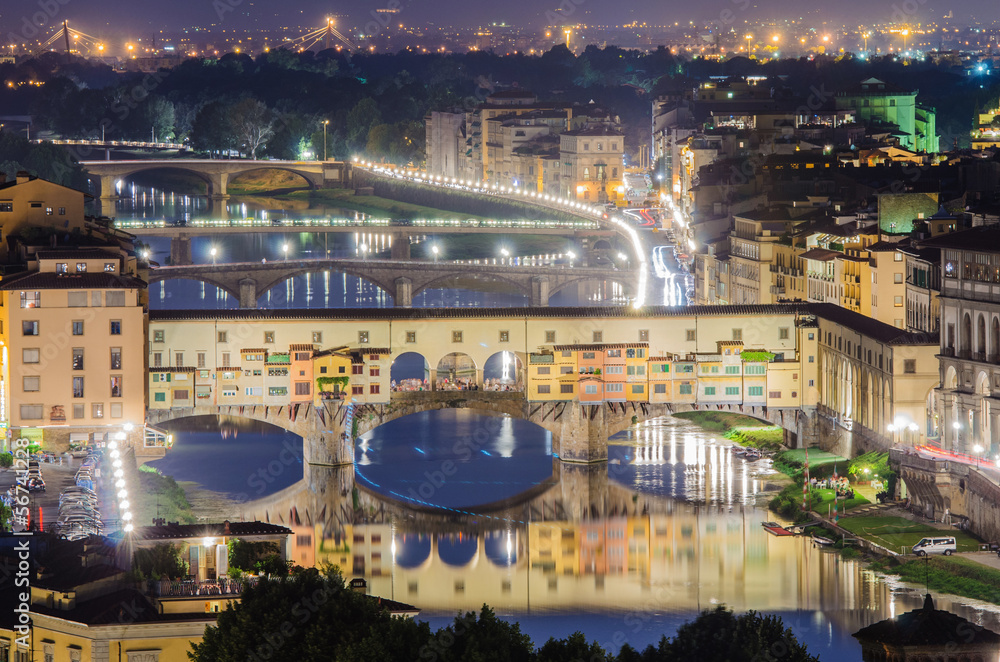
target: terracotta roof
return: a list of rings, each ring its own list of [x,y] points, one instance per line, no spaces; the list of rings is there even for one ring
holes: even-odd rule
[[[245,348],[240,350],[241,354],[246,353],[265,353],[268,351],[264,348]]]
[[[314,345],[310,344],[293,344],[289,346],[289,352],[297,352],[314,351]]]
[[[813,248],[799,255],[800,258],[821,261],[828,261],[843,256],[843,253],[821,248]]]
[[[32,272],[7,278],[0,282],[0,290],[37,290],[60,289],[145,289],[147,284],[137,277],[104,272],[90,273],[59,274],[52,272]]]
[[[602,351],[612,349],[639,348],[648,348],[648,342],[638,342],[636,343],[606,343],[586,344],[564,345],[553,345],[553,351]]]
[[[167,373],[193,373],[198,371],[198,368],[191,366],[180,367],[161,366],[157,367],[149,367],[148,372]]]
[[[947,249],[975,250],[990,253],[1000,253],[1000,225],[980,226],[965,230],[946,234],[920,242],[920,246]]]
[[[885,645],[913,647],[920,646],[935,647],[933,658],[938,651],[957,642],[967,645],[1000,644],[1000,635],[992,631],[947,611],[935,609],[931,595],[927,594],[922,608],[910,611],[891,619],[887,619],[868,626],[853,634],[860,642],[871,642]],[[956,657],[969,657],[963,654]]]
[[[185,613],[163,614],[140,592],[134,589],[125,589],[78,603],[75,608],[67,610],[46,607],[32,603],[31,612],[90,626],[112,625],[119,626],[123,623],[178,622],[212,622],[216,620],[217,613]]]
[[[85,247],[85,248],[70,249],[66,248],[45,250],[38,250],[35,256],[39,259],[64,259],[68,260],[77,259],[97,259],[120,260],[122,256],[118,253],[98,248]]]

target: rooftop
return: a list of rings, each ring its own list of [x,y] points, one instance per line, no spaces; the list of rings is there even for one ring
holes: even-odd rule
[[[859,630],[853,636],[863,642],[868,641],[884,645],[914,647],[919,646],[950,647],[958,640],[966,645],[1000,644],[1000,635],[994,632],[947,611],[935,609],[931,595],[927,594],[922,608],[903,613],[896,617],[875,623]]]
[[[229,536],[234,537],[270,535],[289,535],[293,532],[286,527],[258,521],[248,522],[226,522],[221,523],[191,524],[168,523],[163,525],[137,527],[132,534],[133,538],[137,540],[165,540]]]
[[[76,273],[60,274],[53,272],[29,272],[6,277],[0,285],[0,290],[38,290],[61,289],[146,289],[146,282],[136,277],[105,272],[93,273]]]
[[[920,242],[921,247],[928,248],[974,250],[989,253],[1000,253],[1000,225],[986,225],[946,234]]]

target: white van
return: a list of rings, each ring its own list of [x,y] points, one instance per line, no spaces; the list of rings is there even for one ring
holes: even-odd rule
[[[946,555],[950,555],[957,550],[956,538],[952,537],[935,537],[933,538],[924,538],[912,547],[912,552],[919,556],[924,556],[928,554],[940,553]]]

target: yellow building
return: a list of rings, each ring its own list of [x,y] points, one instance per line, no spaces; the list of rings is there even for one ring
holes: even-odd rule
[[[82,231],[84,227],[84,205],[87,198],[83,192],[31,176],[25,172],[19,172],[14,180],[0,184],[0,258],[5,258],[10,244],[8,238],[19,234],[28,227],[49,228],[64,232]]]
[[[136,260],[120,248],[81,248],[42,249],[30,252],[25,272],[5,277],[0,287],[8,332],[6,379],[8,398],[6,415],[16,436],[42,440],[45,450],[65,450],[70,442],[103,441],[109,433],[120,431],[125,424],[141,427],[145,413],[145,365],[146,323],[141,294],[146,284],[136,276]]]

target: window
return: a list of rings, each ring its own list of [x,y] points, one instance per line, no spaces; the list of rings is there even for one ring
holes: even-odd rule
[[[369,388],[369,393],[372,395],[380,394],[380,385],[378,384],[371,384]]]
[[[603,331],[593,331],[592,336],[594,343],[603,343]]]
[[[154,330],[153,335],[153,343],[164,343],[165,334],[164,330]]]
[[[815,334],[811,332],[809,332],[807,338],[808,336],[808,340],[812,341],[815,337]]]
[[[84,370],[84,348],[72,348],[72,370]]]
[[[122,367],[122,352],[121,348],[117,347],[111,347],[110,350],[110,369],[115,370],[120,370]]]
[[[39,404],[22,404],[20,407],[20,417],[25,420],[41,420],[43,417],[43,405]]]
[[[684,395],[688,395],[692,394],[692,384],[679,384],[679,394]]]
[[[369,341],[369,331],[358,331],[358,340],[359,344],[367,344]]]
[[[358,364],[356,365],[352,365],[352,375],[363,375],[363,365]]]
[[[154,401],[157,402],[165,402],[166,398],[165,397],[166,394],[163,392],[156,392],[158,393],[154,393]]]
[[[364,394],[363,387],[364,386],[356,385],[352,385],[352,395],[362,395]]]
[[[716,387],[705,387],[704,390],[704,395],[709,396],[714,396],[716,393]]]
[[[768,397],[772,399],[780,399],[781,397],[781,391],[769,391],[768,393]]]
[[[582,352],[582,354],[581,358],[584,360],[594,360],[597,353],[593,352]]]
[[[287,387],[275,387],[273,386],[268,388],[268,396],[287,396]]]
[[[452,331],[452,343],[463,343],[463,331]]]
[[[110,335],[121,335],[122,324],[120,320],[110,320]]]
[[[92,403],[91,408],[92,414],[92,418],[103,418],[104,412],[104,407],[103,403]]]
[[[114,273],[116,270],[116,264],[112,262],[108,262],[103,265],[104,272],[109,273]]]
[[[633,384],[631,393],[636,394],[645,394],[645,385],[641,384]]]
[[[123,418],[123,404],[119,402],[114,402],[110,404],[110,414],[111,418]]]
[[[6,212],[8,213],[13,212],[13,202],[0,202],[0,212]]]
[[[504,343],[509,342],[509,331],[505,330],[501,330],[499,333],[499,342]]]
[[[376,377],[380,376],[380,367],[370,367],[369,372],[369,376],[372,377]]]
[[[184,367],[184,354],[181,352],[175,352],[175,366],[179,368]]]
[[[894,282],[895,284],[899,284],[903,283],[903,274],[901,273],[895,273],[894,276]]]
[[[59,207],[58,210],[58,214],[61,216],[65,216],[66,214],[66,208],[64,207]]]
[[[206,352],[197,352],[197,368],[206,368]]]
[[[749,386],[748,389],[748,395],[753,397],[754,396],[760,397],[763,396],[763,386]]]
[[[688,329],[685,331],[686,335],[686,341],[696,341],[696,329]]]
[[[545,343],[550,344],[556,342],[556,332],[548,329],[545,333]]]
[[[894,261],[897,262],[901,262],[903,261],[903,257],[902,253],[898,252],[894,253]]]
[[[87,292],[68,292],[68,307],[88,307],[88,299]]]
[[[598,394],[597,385],[593,384],[586,384],[584,393],[587,394],[593,395]]]
[[[122,397],[122,376],[110,376],[110,392],[112,398],[118,398]]]
[[[560,394],[573,394],[573,384],[560,384]]]
[[[742,341],[742,328],[733,328],[732,331],[732,341]]]
[[[294,385],[294,389],[295,395],[299,396],[304,395],[311,395],[311,386],[310,382],[296,382]]]
[[[153,352],[153,367],[162,367],[162,352]]]
[[[738,375],[740,371],[740,366],[725,366],[725,374],[734,375],[732,374]]]
[[[654,385],[654,394],[666,394],[666,383],[658,383]]]
[[[894,307],[902,307],[903,305],[903,297],[901,296],[895,296],[894,299]]]
[[[259,397],[263,395],[263,387],[259,386],[255,387],[245,387],[245,395],[255,397]]]
[[[217,331],[217,343],[228,343],[228,331]]]
[[[80,262],[76,263],[76,272],[79,273],[86,273],[87,271],[87,263],[83,262]]]
[[[57,263],[54,271],[58,274],[64,274],[68,273],[68,267],[67,263]]]
[[[540,375],[549,375],[551,372],[551,368],[547,366],[537,367],[537,374]]]
[[[738,396],[740,391],[740,387],[731,387],[727,386],[725,389],[725,394],[728,396]]]
[[[39,335],[39,321],[23,321],[22,326],[23,336],[35,336]]]
[[[540,384],[542,385],[538,385],[537,389],[539,394],[549,394],[550,392],[550,385],[546,384]]]
[[[638,335],[640,342],[649,342],[649,330],[639,330]]]
[[[29,364],[35,364],[39,363],[39,348],[24,348],[22,351],[22,363]]]
[[[904,373],[911,374],[916,373],[916,359],[904,359]]]
[[[84,332],[84,321],[72,321],[72,335],[77,336],[82,336]]]
[[[573,367],[571,366],[560,366],[560,374],[572,374],[573,372]]]
[[[46,207],[46,215],[48,216],[52,216],[54,211],[52,207]]]
[[[412,344],[417,342],[416,337],[416,331],[406,331],[406,343]]]
[[[40,307],[40,291],[22,291],[20,294],[20,308],[33,308]]]
[[[105,304],[108,307],[125,307],[125,291],[109,291],[106,293]]]
[[[745,375],[762,375],[766,374],[766,366],[762,365],[747,365],[745,368]]]
[[[779,328],[779,339],[783,340],[787,340],[789,337],[789,328],[785,327],[781,327],[783,328]]]
[[[274,344],[275,340],[275,336],[274,331],[264,331],[264,344]]]
[[[611,349],[606,351],[606,356],[612,358],[621,358],[622,354],[621,349]]]
[[[23,391],[28,392],[36,392],[40,390],[40,376],[23,376]]]

